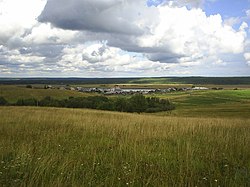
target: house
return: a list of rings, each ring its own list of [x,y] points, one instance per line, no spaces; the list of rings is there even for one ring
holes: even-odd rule
[[[122,91],[122,90],[117,84],[115,87],[110,89],[110,92],[117,93],[121,93]]]
[[[66,90],[66,88],[64,87],[60,87],[59,90]]]
[[[196,87],[192,88],[192,90],[209,90],[209,88],[203,87]]]

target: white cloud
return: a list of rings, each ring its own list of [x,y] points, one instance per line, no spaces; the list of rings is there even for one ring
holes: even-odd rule
[[[40,14],[43,9],[45,5],[46,1],[42,0],[24,0],[20,1],[14,0],[2,0],[0,3],[0,44],[6,44],[11,37],[15,37],[17,35],[22,35],[25,30],[26,29],[32,27],[37,21],[36,22],[36,17]]]
[[[249,19],[250,17],[250,9],[246,11],[246,14]]]
[[[31,29],[30,33],[23,37],[23,42],[30,45],[35,44],[48,44],[52,43],[56,44],[61,43],[71,43],[72,40],[74,40],[78,32],[76,31],[66,31],[62,29],[54,28],[48,23],[46,24],[37,24]]]
[[[207,56],[218,55],[225,53],[242,53],[244,49],[244,42],[246,38],[246,33],[244,29],[248,26],[245,22],[242,24],[238,32],[231,27],[224,24],[220,15],[215,15],[207,17],[205,13],[200,9],[195,9],[187,10],[187,8],[176,8],[165,6],[159,8],[160,12],[160,23],[157,27],[153,28],[152,34],[140,37],[140,47],[149,48],[162,50],[163,55],[167,53],[172,54],[176,54],[179,59],[177,62],[184,58],[183,57],[187,58],[192,61],[199,60]],[[155,58],[155,53],[151,53],[148,57],[157,60],[157,55]],[[159,59],[162,59],[160,53],[158,53]]]
[[[213,15],[208,17],[202,9],[189,9],[182,7],[169,6],[170,1],[165,5],[149,8],[145,6],[145,1],[141,0],[137,1],[128,0],[118,1],[111,0],[106,3],[96,0],[92,1],[88,0],[84,1],[77,0],[64,2],[57,0],[50,0],[46,6],[40,18],[41,21],[50,22],[56,26],[63,28],[75,30],[82,30],[90,32],[98,38],[102,38],[104,40],[108,40],[108,44],[128,51],[144,53],[150,60],[171,63],[183,62],[186,58],[189,63],[199,61],[208,56],[214,55],[218,55],[227,53],[234,54],[242,53],[244,49],[244,41],[246,38],[246,34],[245,30],[248,24],[243,23],[238,31],[233,29],[228,23],[223,21],[221,15]],[[181,4],[192,3],[187,0],[181,0],[177,2]],[[197,4],[203,3],[200,0],[191,2]],[[76,11],[82,9],[87,11]]]
[[[28,63],[37,63],[44,62],[42,61],[46,58],[44,57],[37,56],[31,55],[23,55],[22,53],[22,55],[19,53],[15,53],[17,54],[13,54],[9,56],[8,55],[8,60],[12,62]]]
[[[250,53],[245,53],[244,56],[246,61],[249,66],[250,66]]]
[[[75,30],[88,30],[94,32],[114,33],[134,35],[142,34],[145,30],[146,25],[156,21],[155,16],[157,11],[155,7],[150,8],[146,6],[146,0],[110,0],[106,1],[94,0],[70,0],[72,1],[64,0],[50,0],[47,4],[41,15],[39,17],[40,22],[50,22],[56,26],[64,29]]]
[[[33,63],[35,63],[33,64],[44,62],[42,61],[46,58],[44,57],[32,54],[21,54],[19,50],[13,49],[15,50],[9,50],[8,48],[1,46],[0,45],[1,59],[12,63],[24,64]]]
[[[245,45],[247,24],[236,18],[231,18],[224,21],[220,15],[207,16],[200,7],[204,2],[200,0],[178,0],[178,5],[174,7],[174,2],[170,2],[156,6],[146,7],[146,0],[109,0],[105,1],[95,0],[49,0],[43,12],[46,0],[0,0],[0,47],[0,66],[6,72],[22,70],[28,70],[36,72],[43,71],[69,74],[90,75],[126,75],[164,75],[185,72],[192,73],[193,67],[218,66],[225,66],[229,60],[224,57],[230,56],[233,60],[234,55],[243,54]],[[39,19],[42,23],[36,19],[42,11]],[[235,29],[236,24],[240,24],[239,28]],[[180,7],[187,4],[189,7]]]
[[[137,54],[133,54],[133,56],[118,48],[108,46],[104,43],[93,43],[89,44],[81,45],[67,47],[63,50],[63,54],[61,60],[57,63],[61,66],[65,67],[66,72],[68,67],[71,72],[71,67],[76,67],[78,71],[85,70],[83,71],[100,72],[115,73],[124,72],[141,72],[145,74],[149,72],[158,72],[156,71],[162,72],[167,70],[171,65],[164,64],[157,62],[153,62],[146,59]]]
[[[206,0],[168,0],[167,3],[168,1],[168,5],[173,6],[182,7],[182,6],[197,7],[201,7],[205,1]]]
[[[224,20],[224,22],[225,24],[231,27],[232,27],[237,24],[241,23],[241,18],[237,17],[231,17]]]

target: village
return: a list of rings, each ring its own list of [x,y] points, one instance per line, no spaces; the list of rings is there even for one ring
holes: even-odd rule
[[[100,93],[106,95],[125,95],[142,94],[146,94],[163,93],[167,93],[181,91],[203,90],[209,90],[209,88],[205,87],[194,87],[196,86],[190,87],[180,87],[158,88],[120,88],[119,85],[116,85],[112,88],[102,88],[92,87],[86,88],[88,87],[84,87],[76,86],[78,87],[68,86],[70,85],[64,86],[56,87],[49,85],[45,85],[44,88],[47,89],[51,89],[68,90],[81,92],[86,93]],[[214,89],[223,89],[221,88],[211,88]]]

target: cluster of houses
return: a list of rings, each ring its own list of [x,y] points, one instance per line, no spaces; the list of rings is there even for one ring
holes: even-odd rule
[[[202,87],[185,87],[179,88],[175,87],[160,89],[161,88],[156,89],[150,88],[121,88],[118,86],[116,86],[112,88],[92,88],[78,87],[62,86],[57,89],[64,90],[69,90],[82,92],[87,93],[101,93],[105,95],[120,95],[118,94],[125,95],[130,95],[138,93],[143,94],[163,93],[166,93],[178,91],[182,91],[201,90],[207,90],[210,88]],[[51,88],[53,87],[49,86],[47,87]]]

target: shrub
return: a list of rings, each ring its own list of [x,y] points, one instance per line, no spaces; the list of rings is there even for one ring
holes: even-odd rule
[[[33,98],[30,99],[18,99],[18,101],[16,103],[17,106],[38,106],[39,103],[37,102],[39,101]]]
[[[26,85],[26,88],[28,88],[32,89],[33,88],[32,85]]]
[[[148,113],[154,113],[164,111],[162,108],[147,108],[145,112]]]
[[[47,96],[46,97],[41,100],[40,99],[39,105],[42,106],[56,107],[60,107],[60,101],[57,100],[52,98],[53,97]]]
[[[9,104],[7,100],[3,97],[0,97],[0,106],[5,106]]]
[[[145,112],[147,108],[147,101],[145,97],[146,96],[140,95],[142,94],[138,94],[133,96],[129,99],[129,101],[132,106],[132,112],[136,112],[138,113]]]

